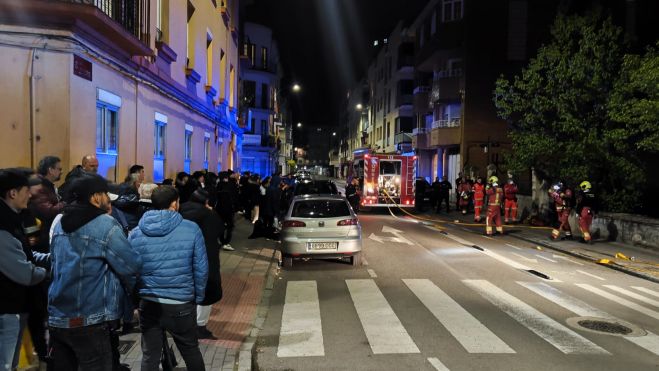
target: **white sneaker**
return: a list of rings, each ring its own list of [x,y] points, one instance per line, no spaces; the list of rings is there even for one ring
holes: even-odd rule
[[[228,251],[235,251],[235,250],[230,244],[226,244],[222,246],[222,249]]]

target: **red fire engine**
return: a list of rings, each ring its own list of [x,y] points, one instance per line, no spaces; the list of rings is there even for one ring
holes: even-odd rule
[[[415,202],[415,185],[417,156],[413,156],[394,154],[379,154],[373,153],[368,149],[362,149],[354,152],[353,166],[350,172],[353,177],[357,177],[360,181],[361,191],[361,205],[367,207],[384,207],[392,205],[392,201],[402,207],[413,207]]]

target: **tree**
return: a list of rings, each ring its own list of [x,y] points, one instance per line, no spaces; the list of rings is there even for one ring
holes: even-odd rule
[[[637,203],[645,177],[641,161],[636,151],[641,149],[656,150],[658,136],[656,95],[657,90],[655,50],[646,57],[624,57],[625,44],[622,30],[598,12],[584,16],[558,15],[551,30],[552,40],[548,45],[542,47],[521,74],[510,81],[502,76],[497,81],[494,93],[494,102],[499,116],[509,122],[512,153],[506,158],[511,169],[521,171],[534,167],[544,177],[551,180],[561,179],[575,185],[586,178],[595,184],[609,211],[630,211]],[[642,75],[646,69],[654,69],[654,78]],[[645,99],[654,93],[654,105]],[[622,67],[623,75],[618,79]]]

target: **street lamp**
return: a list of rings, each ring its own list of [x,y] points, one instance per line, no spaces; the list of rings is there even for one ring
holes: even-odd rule
[[[356,106],[356,109],[360,111],[363,109],[363,105],[360,103],[359,102]]]
[[[302,123],[300,122],[298,122],[297,125],[298,128],[301,128],[302,127]]]
[[[333,131],[332,136],[336,136],[336,132],[334,132]]]
[[[301,91],[301,86],[299,84],[295,83],[294,83],[292,87],[292,91],[296,93]]]

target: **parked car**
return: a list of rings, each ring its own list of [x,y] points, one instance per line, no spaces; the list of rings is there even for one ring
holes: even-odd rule
[[[324,194],[335,195],[339,194],[338,190],[336,186],[333,181],[329,180],[323,180],[312,179],[308,180],[305,180],[297,183],[294,190],[294,196],[303,195],[315,195]]]
[[[284,267],[291,267],[295,258],[336,258],[340,259],[349,258],[353,266],[359,266],[361,262],[362,239],[361,226],[357,217],[345,198],[338,195],[305,195],[294,197],[283,220],[280,240]]]

